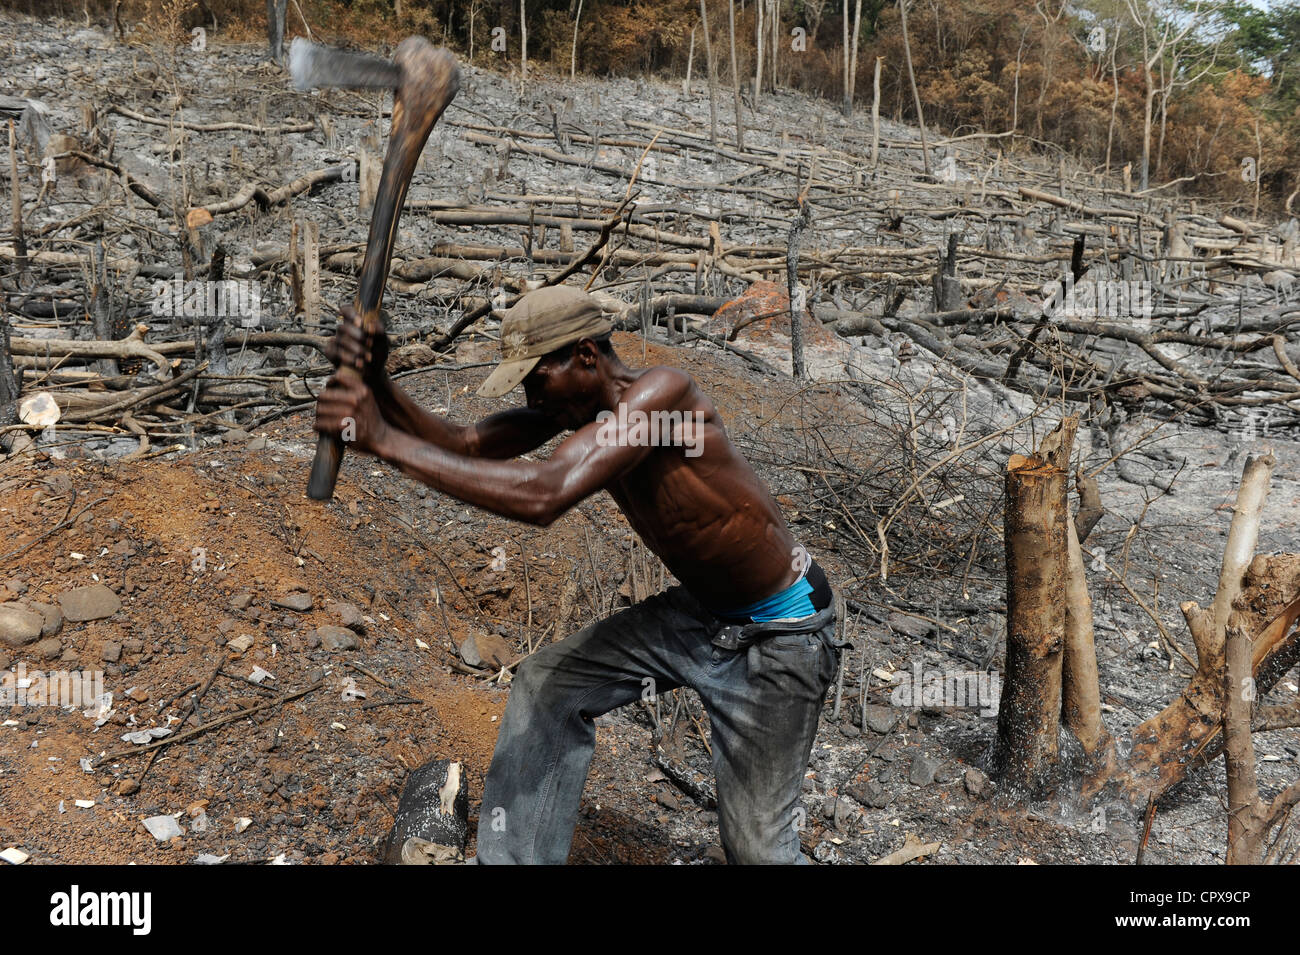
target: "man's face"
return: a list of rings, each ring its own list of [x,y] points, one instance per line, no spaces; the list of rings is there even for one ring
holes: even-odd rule
[[[543,357],[523,381],[528,408],[537,410],[564,430],[575,430],[595,418],[597,398],[595,364],[596,349],[588,339],[575,346],[567,346]]]

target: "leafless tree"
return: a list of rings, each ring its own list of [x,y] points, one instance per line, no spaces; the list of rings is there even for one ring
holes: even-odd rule
[[[481,0],[469,0],[469,61],[472,63],[474,59],[474,29],[478,13],[481,6]]]
[[[851,115],[853,107],[853,102],[856,91],[856,80],[857,58],[860,35],[862,0],[856,0],[854,20],[852,30],[853,34],[852,38],[846,106],[846,113]]]
[[[576,75],[576,48],[580,21],[582,9],[582,0],[578,0],[576,14],[574,21],[574,25],[571,52],[571,81],[575,79]]]
[[[733,86],[735,115],[737,150],[744,150],[744,130],[740,89],[740,82],[737,61],[735,35],[735,0],[728,0],[730,51],[731,70]]]
[[[1145,88],[1144,103],[1143,138],[1140,187],[1143,191],[1149,187],[1151,149],[1156,99],[1161,98],[1162,112],[1175,83],[1186,85],[1202,77],[1213,66],[1213,62],[1194,77],[1175,80],[1173,76],[1166,78],[1165,65],[1167,60],[1176,65],[1185,52],[1180,53],[1180,47],[1192,34],[1193,29],[1202,23],[1203,0],[1197,0],[1179,12],[1170,4],[1161,2],[1147,3],[1142,0],[1125,0],[1130,17],[1140,32],[1142,48],[1142,69]],[[1161,82],[1156,81],[1156,67],[1161,69]]]
[[[1158,175],[1163,166],[1163,151],[1167,129],[1168,105],[1171,97],[1176,90],[1190,87],[1215,70],[1224,33],[1218,29],[1215,19],[1208,17],[1201,21],[1201,38],[1208,40],[1208,46],[1203,46],[1197,51],[1201,57],[1209,56],[1191,70],[1185,69],[1188,52],[1184,44],[1172,44],[1169,48],[1167,57],[1160,61],[1160,128],[1156,153],[1155,169]]]
[[[828,0],[804,0],[803,9],[809,40],[815,40],[824,16],[825,10]]]
[[[1061,0],[1054,11],[1050,10],[1046,4],[1050,4],[1051,0],[1036,0],[1034,8],[1043,21],[1041,63],[1041,76],[1037,101],[1035,107],[1035,136],[1042,138],[1043,128],[1044,105],[1048,91],[1053,85],[1053,69],[1058,51],[1065,39],[1061,27],[1061,23],[1071,9],[1068,0]]]
[[[710,138],[712,144],[717,145],[716,87],[716,73],[714,59],[712,52],[706,0],[700,0],[701,21],[705,44],[706,66],[708,71],[710,106]]]
[[[523,83],[527,81],[527,37],[525,0],[520,0],[520,22],[521,44],[521,75]]]
[[[1105,167],[1108,174],[1110,170],[1113,144],[1120,93],[1118,78],[1117,56],[1121,32],[1120,25],[1116,23],[1113,31],[1113,41],[1110,47],[1110,67],[1113,90],[1112,104],[1108,132]]]
[[[695,36],[698,26],[693,26],[690,36],[686,74],[683,83],[683,96],[689,96],[690,90],[692,72],[695,41]]]
[[[842,70],[844,89],[844,101],[847,105],[850,98],[849,87],[849,77],[850,57],[849,46],[850,40],[849,36],[850,26],[849,0],[843,0],[842,23],[843,32],[842,53]]]
[[[899,0],[901,30],[904,42],[905,58],[909,80],[913,95],[922,147],[922,154],[924,169],[927,175],[932,175],[931,165],[928,150],[923,112],[918,90],[916,84],[909,40],[907,20],[907,8],[908,0]],[[847,10],[847,0],[845,2]]]

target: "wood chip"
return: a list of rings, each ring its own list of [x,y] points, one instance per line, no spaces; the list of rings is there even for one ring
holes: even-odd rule
[[[872,865],[901,865],[938,851],[943,843],[924,843],[912,833],[906,833],[904,847],[875,861]]]

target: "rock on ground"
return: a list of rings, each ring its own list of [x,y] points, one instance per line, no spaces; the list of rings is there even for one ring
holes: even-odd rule
[[[319,638],[322,646],[328,650],[335,651],[359,649],[359,641],[355,633],[345,627],[331,626],[322,626],[316,630],[316,634]]]
[[[45,623],[44,617],[16,603],[0,604],[0,641],[11,648],[18,648],[33,642],[39,638]]]
[[[510,649],[502,638],[494,634],[477,634],[467,637],[459,646],[460,653],[466,664],[475,667],[488,667],[495,669],[505,666],[511,659]]]
[[[115,593],[101,583],[73,589],[60,595],[59,601],[64,617],[70,622],[85,622],[109,617],[121,608],[121,601]]]

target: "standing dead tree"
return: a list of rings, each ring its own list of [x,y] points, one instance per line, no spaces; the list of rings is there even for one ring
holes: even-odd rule
[[[881,87],[881,73],[883,57],[876,56],[873,81],[873,96],[871,113],[872,119],[872,142],[870,162],[873,173],[878,166],[880,133],[879,114]]]
[[[287,0],[267,0],[267,12],[268,16],[267,29],[269,52],[272,60],[278,64],[283,64],[283,46],[287,12]]]
[[[528,76],[527,34],[526,15],[526,0],[520,0],[520,24],[521,46],[521,81],[526,85]]]
[[[844,105],[845,115],[852,115],[854,98],[856,94],[856,85],[858,50],[860,40],[861,24],[862,0],[856,0],[854,18],[852,28],[852,38],[849,59],[849,72],[846,90],[846,100]]]
[[[686,74],[683,80],[683,87],[682,85],[683,96],[690,96],[690,91],[691,81],[695,43],[695,36],[698,26],[693,26],[691,32],[689,42]]]
[[[1300,798],[1300,783],[1293,785],[1267,807],[1259,799],[1251,761],[1249,703],[1259,694],[1268,691],[1300,658],[1300,555],[1256,555],[1261,513],[1274,463],[1271,453],[1247,459],[1212,605],[1204,610],[1192,600],[1180,605],[1196,648],[1196,672],[1177,699],[1133,730],[1124,758],[1101,719],[1090,609],[1079,546],[1067,504],[1066,475],[1077,419],[1067,418],[1044,440],[1035,456],[1012,455],[1006,474],[1007,661],[992,768],[1013,793],[1039,796],[1059,786],[1058,727],[1064,724],[1078,740],[1084,753],[1083,798],[1109,796],[1139,807],[1156,799],[1226,743],[1230,774],[1230,836],[1235,861],[1258,861],[1265,838]],[[1300,707],[1275,707],[1254,729],[1300,725]]]
[[[1285,840],[1290,814],[1300,800],[1300,780],[1293,783],[1266,804],[1260,797],[1256,772],[1251,720],[1256,684],[1252,671],[1253,651],[1248,623],[1239,609],[1234,608],[1229,618],[1226,640],[1224,746],[1228,796],[1228,842],[1227,863],[1232,864],[1258,864],[1269,861],[1294,863],[1300,853]],[[1296,725],[1300,720],[1300,707],[1293,705],[1273,707],[1260,728],[1276,728]],[[1269,844],[1270,833],[1279,828],[1278,836]]]
[[[14,371],[10,341],[11,332],[9,318],[3,315],[0,319],[0,427],[11,424],[18,418],[16,405],[19,392],[19,384]]]
[[[849,0],[843,0],[842,5],[842,64],[843,90],[843,101],[846,105],[850,99],[849,81],[850,61],[850,27]]]
[[[1007,648],[1004,689],[999,710],[997,737],[992,765],[995,774],[1016,789],[1033,793],[1042,789],[1058,759],[1058,727],[1061,711],[1065,623],[1065,594],[1068,569],[1066,538],[1068,510],[1066,506],[1068,464],[1078,420],[1070,417],[1040,445],[1037,456],[1012,455],[1008,463],[1005,481],[1004,529],[1007,582]]]
[[[26,270],[26,245],[23,222],[23,203],[16,144],[15,124],[12,118],[8,123],[8,155],[9,159],[13,242],[16,270],[20,275]]]
[[[907,21],[907,8],[908,0],[899,0],[900,19],[902,35],[904,43],[905,61],[917,116],[917,122],[921,141],[923,164],[927,176],[932,175],[930,159],[926,139],[926,133],[923,112],[914,72]]]
[[[576,50],[578,39],[579,26],[581,18],[582,8],[582,0],[578,0],[577,4],[573,30],[571,49],[571,66],[570,77],[572,83],[576,78]],[[692,30],[692,50],[693,46],[694,33]]]
[[[734,101],[737,149],[744,151],[744,124],[740,91],[740,79],[737,61],[735,31],[735,0],[728,0],[729,33],[730,43],[730,58]]]
[[[808,38],[815,41],[819,34],[820,26],[824,16],[828,0],[804,0],[802,5],[803,15],[808,29]]]
[[[717,145],[716,82],[716,73],[714,57],[712,52],[706,0],[700,0],[701,25],[705,44],[706,68],[708,72],[710,112],[710,143]]]
[[[801,234],[809,225],[809,205],[802,195],[798,200],[798,212],[791,226],[788,237],[786,262],[787,270],[787,289],[790,307],[792,374],[796,380],[806,378],[806,373],[803,351],[803,339],[802,318],[805,310],[804,299],[798,277],[798,250]]]

